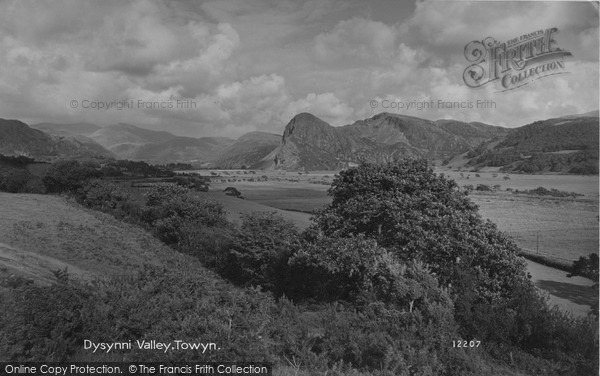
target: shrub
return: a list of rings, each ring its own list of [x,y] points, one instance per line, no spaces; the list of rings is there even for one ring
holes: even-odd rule
[[[284,219],[281,215],[265,212],[254,212],[242,215],[242,224],[235,234],[228,258],[226,274],[232,280],[244,285],[259,285],[268,290],[273,291],[279,294],[285,283],[283,279],[287,268],[287,262],[290,255],[299,244],[299,237],[298,232],[294,224]]]
[[[0,191],[3,191],[11,193],[17,193],[26,191],[27,184],[32,177],[30,173],[26,170],[21,168],[0,168]]]
[[[320,236],[306,244],[296,252],[290,260],[294,279],[290,285],[296,291],[290,291],[290,295],[298,297],[329,301],[343,300],[351,302],[365,301],[369,302],[378,301],[411,312],[415,309],[424,309],[420,305],[429,302],[441,303],[447,306],[452,306],[449,295],[438,288],[438,282],[422,263],[413,261],[402,263],[394,256],[371,239],[366,239],[362,236],[343,238],[333,238]]]
[[[69,192],[74,193],[83,186],[88,179],[97,178],[101,177],[101,172],[91,165],[82,163],[76,160],[61,160],[52,164],[43,177],[43,182],[48,192],[53,193]]]
[[[241,192],[235,188],[233,187],[228,187],[224,189],[225,194],[230,196],[239,197],[241,196]]]
[[[582,276],[586,278],[590,279],[596,283],[596,287],[598,286],[599,276],[599,258],[597,254],[593,253],[587,256],[582,256],[577,260],[573,262],[572,270],[568,277],[577,276]]]
[[[228,224],[222,204],[215,201],[207,200],[191,194],[188,189],[174,185],[162,185],[153,188],[145,195],[147,208],[142,217],[143,221],[151,225],[155,233],[164,243],[177,245],[188,237],[187,231],[193,231],[193,226],[218,227],[227,226]]]
[[[105,211],[118,209],[131,200],[131,194],[121,186],[113,183],[107,182],[98,179],[94,179],[86,182],[77,192],[76,196],[79,202],[88,207],[89,207]]]
[[[84,339],[96,337],[100,331],[110,327],[108,322],[97,322],[98,316],[94,309],[94,302],[89,293],[82,288],[65,283],[44,287],[29,284],[16,288],[3,303],[3,308],[0,312],[0,359],[7,361],[27,360],[32,361],[64,361],[69,359],[81,345]]]

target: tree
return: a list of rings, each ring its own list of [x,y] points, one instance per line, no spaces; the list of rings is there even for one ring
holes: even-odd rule
[[[226,274],[233,280],[244,285],[259,285],[278,294],[286,287],[284,280],[287,268],[287,261],[294,250],[299,244],[299,236],[298,231],[294,224],[286,220],[280,215],[273,212],[253,212],[242,215],[242,224],[235,235],[230,252]]]
[[[530,284],[526,277],[524,261],[517,255],[518,247],[491,222],[483,220],[479,214],[477,206],[470,201],[466,192],[460,190],[454,181],[433,173],[426,161],[407,160],[388,164],[365,164],[341,172],[334,181],[329,192],[333,199],[331,204],[316,214],[310,231],[328,237],[345,237],[360,236],[375,240],[377,245],[384,248],[400,262],[406,263],[414,260],[426,263],[442,285],[449,287],[456,304],[456,317],[462,320],[463,334],[469,332],[468,320],[473,320],[468,313],[487,307],[493,307],[498,312],[507,307],[506,303],[512,294],[515,287],[521,283]],[[481,309],[482,315],[489,311]]]
[[[101,172],[97,169],[89,164],[83,163],[76,160],[59,160],[52,165],[46,172],[43,178],[43,182],[48,192],[54,193],[67,192],[75,192],[83,186],[88,179],[97,178],[101,177]]]
[[[578,260],[573,262],[572,271],[567,277],[582,276],[586,278],[590,279],[595,282],[594,287],[598,288],[599,276],[599,258],[597,254],[593,253],[587,256],[581,256]]]
[[[142,219],[151,225],[159,238],[166,243],[178,245],[190,236],[189,232],[194,231],[194,226],[215,227],[222,227],[228,225],[223,206],[220,202],[204,199],[194,195],[186,188],[172,184],[155,186],[145,195],[147,208]]]
[[[482,219],[477,211],[477,206],[470,201],[466,192],[460,190],[454,181],[434,174],[425,161],[407,160],[398,163],[386,164],[364,164],[358,167],[342,171],[334,181],[329,191],[333,199],[331,204],[316,214],[314,228],[326,235],[346,236],[362,234],[376,240],[377,244],[389,250],[401,260],[418,259],[430,264],[443,283],[450,283],[453,264],[461,264],[485,276],[491,292],[498,292],[510,287],[513,278],[525,278],[525,264],[518,258],[516,245],[490,222]]]
[[[237,189],[233,187],[228,187],[224,189],[224,193],[227,195],[236,197],[240,197],[241,196],[241,192]]]
[[[13,193],[23,192],[28,182],[32,177],[30,173],[25,169],[8,167],[10,168],[0,168],[0,191],[3,191]]]

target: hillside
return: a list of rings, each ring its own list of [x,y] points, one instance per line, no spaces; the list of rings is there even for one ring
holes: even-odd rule
[[[193,163],[207,167],[230,168],[313,170],[338,170],[362,162],[384,162],[407,158],[424,158],[455,166],[474,168],[493,167],[508,172],[598,174],[598,110],[583,114],[566,116],[539,121],[514,129],[503,128],[479,122],[465,122],[447,119],[434,121],[398,114],[384,113],[340,127],[334,127],[310,113],[299,113],[287,124],[282,136],[264,132],[249,132],[236,140],[225,137],[207,137],[197,138],[177,136],[167,131],[155,131],[124,123],[103,127],[85,123],[69,124],[41,123],[34,126],[48,133],[30,128],[17,120],[0,123],[0,153],[8,155],[23,155],[46,159],[67,156],[85,156],[96,155],[161,164],[174,162]]]
[[[385,152],[381,151],[377,143],[362,137],[350,134],[341,128],[334,127],[311,114],[303,113],[295,116],[286,126],[281,143],[276,149],[264,158],[257,166],[280,169],[333,170],[346,167],[351,162],[363,160],[378,160],[384,158]]]
[[[112,153],[93,141],[82,136],[75,137],[69,136],[53,136],[45,133],[39,130],[30,128],[27,124],[17,120],[10,120],[0,119],[0,154],[9,155],[21,155],[40,160],[50,160],[58,158],[73,157],[113,157]]]
[[[88,136],[112,152],[120,159],[141,160],[151,163],[192,162],[212,160],[218,152],[233,142],[231,139],[222,137],[211,137],[197,138],[177,136],[167,131],[153,131],[124,123],[103,127]]]
[[[261,161],[260,167],[292,169],[325,170],[344,168],[349,165],[363,161],[376,162],[384,162],[407,157],[418,157],[432,159],[444,159],[472,149],[483,141],[507,132],[502,128],[479,123],[466,123],[455,121],[440,121],[436,122],[409,116],[385,113],[341,127],[334,127],[311,114],[304,113],[294,117],[287,125],[280,146]]]
[[[243,166],[254,168],[253,166],[280,145],[282,136],[271,133],[255,131],[247,133],[240,137],[218,154],[217,159],[210,164],[219,168],[240,168]]]
[[[484,143],[475,150],[467,155],[469,159],[468,166],[488,166],[499,167],[504,171],[510,171],[530,173],[541,173],[545,172],[558,173],[598,173],[598,152],[599,124],[597,112],[588,114],[568,116],[539,121],[511,130],[504,137]]]
[[[234,141],[228,138],[214,137],[195,138],[185,137],[175,137],[163,142],[148,143],[140,145],[122,144],[114,149],[118,154],[127,159],[142,160],[151,163],[190,162],[203,162],[212,160],[224,148]]]
[[[30,128],[38,129],[43,131],[49,134],[63,136],[68,136],[77,135],[88,136],[93,133],[101,129],[101,127],[90,123],[72,123],[68,124],[54,123],[45,123],[32,124]]]

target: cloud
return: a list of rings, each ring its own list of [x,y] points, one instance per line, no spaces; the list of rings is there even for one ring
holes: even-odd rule
[[[171,132],[196,136],[217,135],[236,136],[250,130],[280,131],[297,112],[310,112],[337,126],[379,113],[368,104],[373,99],[412,101],[436,99],[462,101],[495,100],[496,109],[440,109],[403,113],[432,119],[446,117],[515,127],[537,119],[593,110],[598,107],[598,6],[590,3],[549,2],[459,2],[417,1],[415,6],[386,1],[365,2],[336,0],[318,1],[233,0],[200,2],[140,0],[125,3],[114,1],[60,1],[50,4],[26,0],[0,2],[0,108],[0,117],[17,118],[31,123],[43,121],[109,123],[126,122],[157,129],[168,126]],[[547,27],[558,27],[557,45],[574,53],[565,63],[569,74],[543,79],[509,93],[498,93],[493,83],[477,90],[466,87],[461,76],[467,64],[462,52],[469,41],[491,36],[501,41]],[[70,100],[187,100],[196,102],[197,108],[169,109],[129,109],[121,111],[95,111],[69,106]]]
[[[396,44],[397,32],[393,26],[389,26],[381,22],[373,21],[361,18],[352,18],[352,19],[341,21],[336,25],[332,31],[319,34],[315,39],[314,52],[317,59],[326,62],[334,62],[338,63],[344,59],[352,59],[359,64],[368,61],[391,60],[396,54]]]
[[[349,106],[338,98],[332,92],[322,93],[323,94],[310,93],[304,98],[289,103],[284,113],[284,117],[290,119],[298,113],[309,112],[333,125],[342,125],[347,124],[353,120],[354,110]]]

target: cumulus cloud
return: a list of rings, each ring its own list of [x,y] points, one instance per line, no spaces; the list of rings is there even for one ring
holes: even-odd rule
[[[341,125],[349,123],[352,119],[354,112],[353,108],[342,101],[330,92],[318,94],[314,93],[310,93],[304,98],[289,103],[285,110],[284,117],[290,119],[296,114],[304,112],[309,112],[333,125]]]
[[[389,26],[381,22],[374,21],[361,18],[352,18],[352,19],[341,21],[331,31],[319,34],[315,39],[314,51],[317,58],[323,61],[339,63],[342,59],[355,59],[357,63],[364,63],[364,61],[375,61],[388,59],[392,59],[396,53],[396,44],[397,32],[393,26]]]
[[[236,0],[197,2],[138,0],[132,2],[63,0],[49,4],[25,0],[0,2],[0,108],[0,117],[21,119],[30,123],[44,121],[74,122],[85,121],[102,125],[126,122],[193,136],[220,135],[235,137],[252,130],[283,131],[284,125],[298,112],[310,112],[337,126],[382,112],[370,105],[370,100],[422,101],[429,100],[458,101],[494,100],[498,107],[489,109],[434,109],[401,113],[433,119],[446,117],[515,127],[542,118],[594,110],[598,105],[598,4],[559,2],[460,2],[418,1],[411,6],[383,0],[366,3],[359,0],[298,1]],[[478,89],[468,88],[461,78],[467,62],[463,54],[465,43],[491,36],[501,41],[547,27],[558,27],[557,44],[574,54],[565,64],[569,74],[543,79],[514,91],[500,94],[494,83]],[[71,100],[195,101],[196,107],[179,109],[132,108],[121,111],[95,111],[69,106]]]

